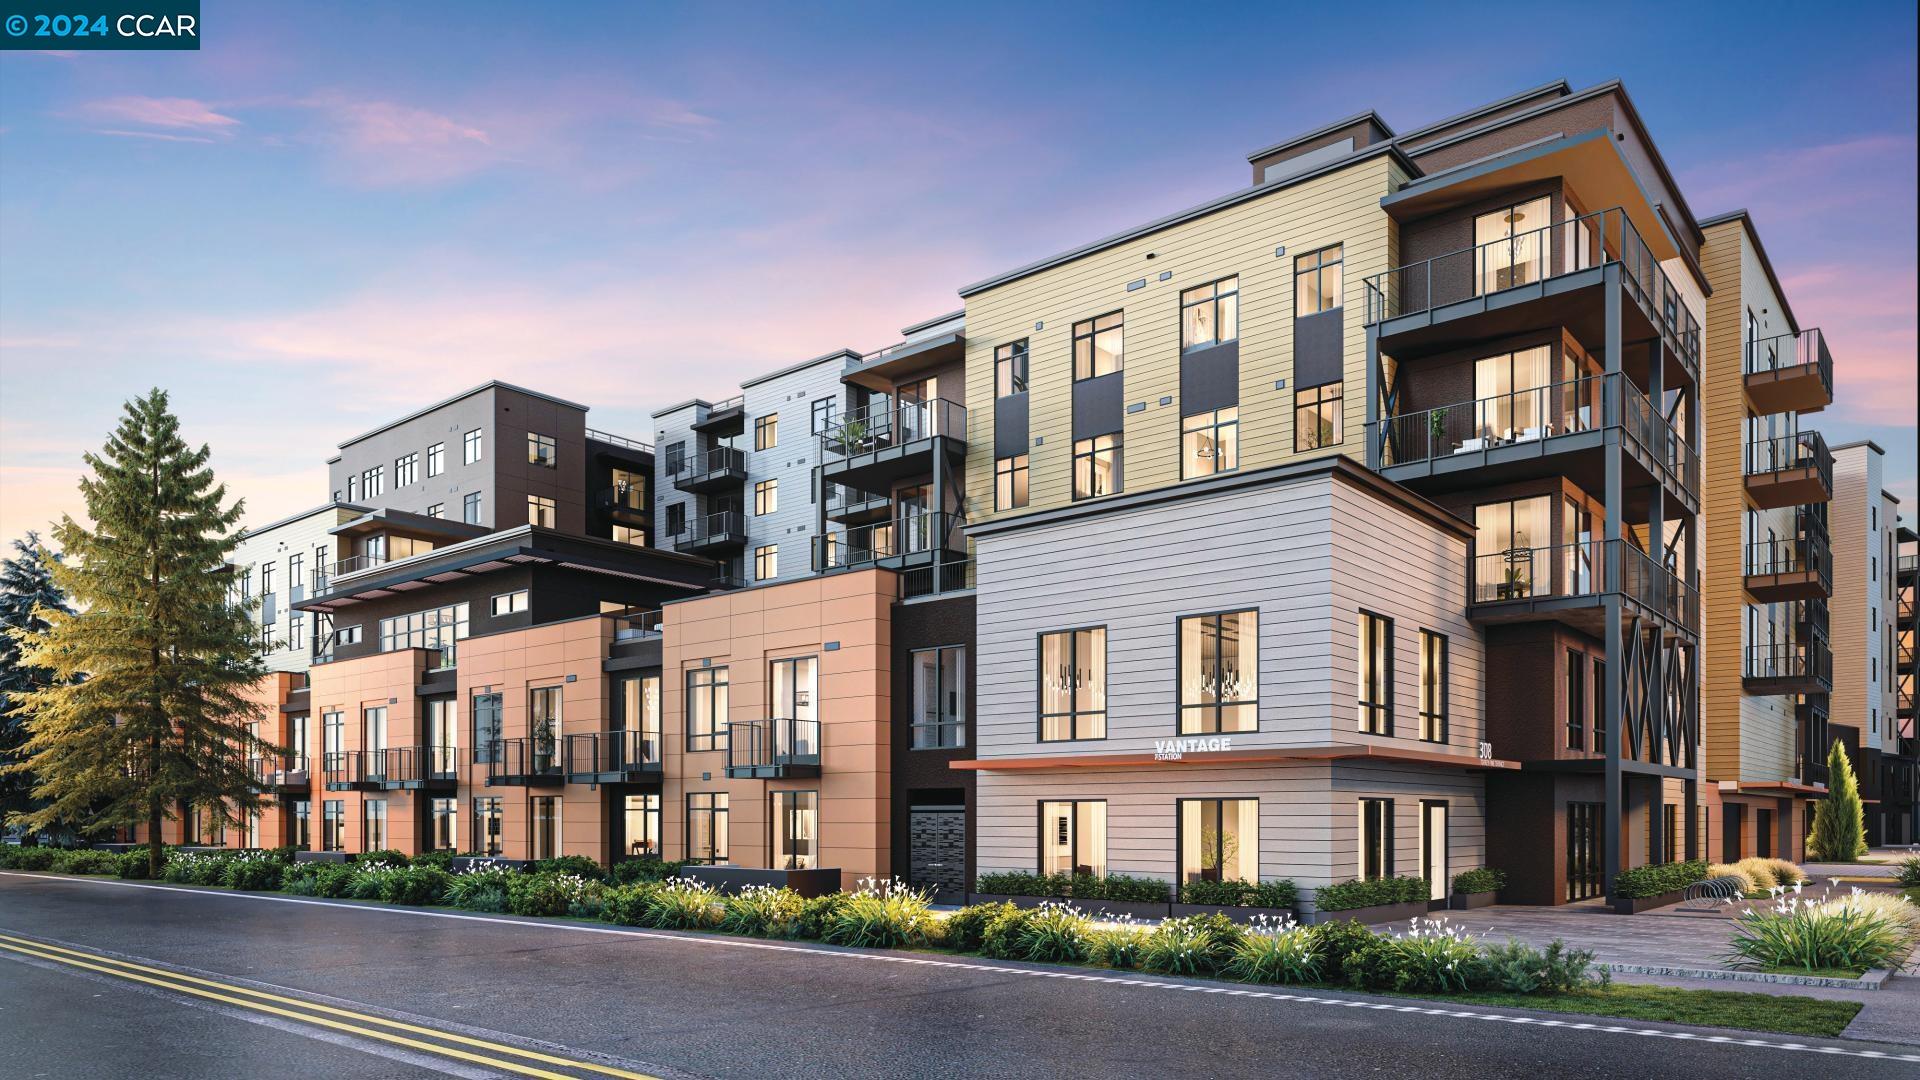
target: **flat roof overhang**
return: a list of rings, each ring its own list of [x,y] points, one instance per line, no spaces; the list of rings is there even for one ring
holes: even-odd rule
[[[333,535],[349,537],[379,532],[397,532],[416,537],[453,542],[461,542],[485,536],[489,531],[486,527],[390,508],[382,508],[361,515],[341,523],[328,531]]]
[[[1397,221],[1406,222],[1484,199],[1515,186],[1563,177],[1577,189],[1588,214],[1618,206],[1622,208],[1657,259],[1681,258],[1682,253],[1653,202],[1614,143],[1609,130],[1602,128],[1574,135],[1556,136],[1417,179],[1380,201],[1384,210]]]
[[[1332,744],[1313,746],[1214,751],[1197,751],[1173,760],[1161,760],[1154,753],[1059,755],[962,760],[949,762],[949,769],[977,771],[1020,771],[1079,768],[1105,769],[1110,768],[1167,767],[1361,760],[1411,763],[1470,769],[1517,770],[1523,766],[1517,761],[1372,745]],[[1202,739],[1208,736],[1176,737]]]
[[[876,391],[890,393],[898,382],[934,369],[965,360],[965,339],[962,333],[954,332],[898,345],[887,351],[856,362],[850,360],[842,376],[842,381]]]
[[[1816,795],[1823,796],[1828,793],[1828,787],[1796,783],[1783,782],[1739,782],[1735,789],[1736,793],[1770,795]]]

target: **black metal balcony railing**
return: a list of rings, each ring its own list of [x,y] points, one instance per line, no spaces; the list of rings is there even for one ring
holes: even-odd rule
[[[1901,572],[1920,570],[1920,554],[1908,553],[1900,553],[1897,557],[1897,569]]]
[[[831,458],[845,458],[907,444],[937,435],[963,440],[967,437],[967,409],[959,403],[943,398],[917,401],[888,398],[840,417],[819,436],[824,455]]]
[[[1745,649],[1743,676],[1748,679],[1779,680],[1813,680],[1831,686],[1831,652],[1823,639],[1816,638],[1804,641],[1752,645]]]
[[[1830,395],[1834,384],[1833,362],[1821,328],[1811,328],[1795,334],[1784,334],[1748,342],[1745,347],[1744,374],[1771,373],[1802,366],[1814,369]]]
[[[310,769],[308,757],[302,755],[251,758],[248,762],[248,770],[255,787],[260,790],[307,789],[310,783]]]
[[[607,783],[658,775],[662,768],[660,733],[640,730],[614,730],[604,732],[566,736],[564,770],[569,781],[579,783]]]
[[[1827,636],[1829,624],[1828,603],[1826,597],[1815,597],[1795,602],[1793,613],[1796,635],[1800,637],[1818,636],[1823,639]]]
[[[384,779],[381,769],[384,763],[378,755],[359,750],[330,752],[323,754],[323,771],[325,787],[330,791],[370,790],[376,788]]]
[[[1817,472],[1827,490],[1831,490],[1833,479],[1833,455],[1818,431],[1802,431],[1792,434],[1751,441],[1746,446],[1745,472],[1748,477],[1759,477],[1811,468]]]
[[[746,540],[745,515],[737,511],[722,511],[689,521],[686,530],[670,538],[674,549],[681,552],[699,552],[718,548],[743,546]]]
[[[381,759],[377,775],[379,784],[388,789],[406,789],[453,785],[457,781],[459,758],[457,748],[443,745],[416,745],[369,753],[370,758],[376,754]]]
[[[601,508],[613,511],[631,513],[642,513],[647,509],[644,486],[640,484],[618,484],[599,490],[597,498],[598,504]]]
[[[688,456],[671,478],[677,487],[690,490],[721,484],[731,484],[744,481],[747,467],[745,452],[735,446],[717,446],[703,453]]]
[[[960,559],[935,565],[906,568],[899,575],[899,596],[905,599],[969,590],[975,588],[974,565],[972,559]]]
[[[1517,548],[1475,555],[1471,569],[1470,593],[1474,605],[1597,596],[1617,592],[1689,631],[1698,627],[1700,601],[1696,590],[1624,540],[1594,540],[1569,544]]]
[[[652,444],[616,435],[587,427],[585,434],[586,439],[617,446],[643,454],[652,454],[656,448]]]
[[[813,565],[816,570],[838,569],[868,565],[891,558],[942,551],[964,550],[964,516],[957,514],[929,511],[916,511],[899,514],[894,520],[829,532],[813,538]]]
[[[1830,594],[1832,586],[1832,563],[1826,531],[1822,528],[1799,536],[1749,542],[1745,549],[1744,576],[1751,577],[1806,574],[1814,574]]]
[[[607,615],[613,621],[613,633],[615,641],[660,636],[664,627],[664,615],[660,609],[643,609],[630,607]]]
[[[727,753],[727,775],[731,778],[773,778],[817,775],[820,767],[820,727],[818,721],[792,718],[774,718],[730,723]]]
[[[536,786],[561,783],[563,779],[561,740],[555,735],[491,740],[486,782],[487,786]]]
[[[1672,334],[1685,365],[1697,374],[1700,339],[1699,325],[1622,207],[1614,207],[1391,269],[1365,279],[1367,325],[1371,325],[1613,263],[1621,264],[1624,282],[1656,323]]]

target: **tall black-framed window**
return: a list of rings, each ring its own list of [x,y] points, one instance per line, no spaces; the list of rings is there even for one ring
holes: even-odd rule
[[[1028,339],[1023,339],[998,346],[995,351],[995,378],[996,398],[1027,392],[1028,384],[1029,356]]]
[[[1294,269],[1295,293],[1295,317],[1299,318],[1342,307],[1343,245],[1337,244],[1296,257]]]
[[[1119,431],[1077,441],[1073,444],[1073,499],[1081,499],[1110,495],[1123,491],[1123,436]]]
[[[1423,628],[1420,632],[1420,663],[1419,736],[1422,741],[1445,743],[1448,737],[1449,642],[1447,636]]]
[[[497,761],[501,749],[503,704],[503,695],[499,693],[473,694],[471,710],[474,733],[473,758],[474,763],[485,763]]]
[[[678,536],[687,531],[687,503],[674,503],[667,506],[665,518],[664,535],[671,537]]]
[[[1592,676],[1590,689],[1593,705],[1591,712],[1594,742],[1593,747],[1594,752],[1605,752],[1608,732],[1608,721],[1605,705],[1605,690],[1607,675],[1607,668],[1604,660],[1595,658],[1592,665]]]
[[[1238,280],[1236,275],[1181,291],[1181,348],[1183,352],[1236,340],[1238,327]]]
[[[1180,735],[1255,731],[1258,727],[1259,644],[1257,609],[1179,617],[1177,621],[1177,655]]]
[[[1039,805],[1039,840],[1038,863],[1040,873],[1104,877],[1107,872],[1107,803],[1103,800],[1042,801]]]
[[[1072,337],[1075,382],[1124,370],[1123,354],[1124,312],[1116,311],[1072,324]]]
[[[686,849],[687,861],[698,863],[720,863],[729,859],[729,797],[726,793],[704,792],[687,793],[687,832]]]
[[[1029,494],[1029,455],[1021,454],[995,460],[995,510],[1004,510],[1021,508],[1027,506]]]
[[[1177,842],[1180,884],[1193,881],[1242,881],[1255,884],[1259,878],[1258,800],[1249,798],[1199,798],[1176,800],[1178,811]]]
[[[1361,798],[1359,802],[1359,839],[1358,868],[1359,876],[1365,880],[1394,876],[1394,800],[1382,798]]]
[[[1185,480],[1238,469],[1238,406],[1192,414],[1182,418],[1181,478]]]
[[[824,397],[812,401],[810,411],[810,434],[818,435],[827,431],[832,427],[836,408],[836,399],[832,397]]]
[[[1578,650],[1568,649],[1566,655],[1566,744],[1569,749],[1587,750],[1586,714],[1587,710],[1586,675],[1586,655]]]
[[[686,674],[687,751],[726,750],[728,741],[729,672],[726,666],[689,668]]]
[[[1357,667],[1358,729],[1363,732],[1389,736],[1393,734],[1393,620],[1362,609],[1358,614],[1358,646]]]
[[[345,813],[343,800],[324,800],[323,807],[322,850],[332,852],[344,851],[344,831]]]
[[[1038,666],[1040,741],[1056,741],[1102,739],[1106,738],[1106,627],[1093,627],[1040,634]]]
[[[776,448],[778,443],[778,413],[755,418],[754,448],[757,452]]]
[[[819,792],[809,791],[778,791],[770,793],[773,827],[770,831],[771,858],[769,865],[775,869],[797,870],[814,869],[818,867]]]
[[[966,688],[965,684],[966,650],[965,646],[944,646],[912,652],[914,678],[914,707],[911,745],[913,749],[944,749],[960,747],[965,744]]]
[[[664,469],[667,475],[671,476],[676,475],[683,471],[686,465],[686,446],[684,442],[675,442],[665,446],[663,454]]]
[[[472,800],[473,826],[472,842],[475,849],[490,857],[503,855],[503,798],[496,796],[484,797],[476,797]]]
[[[1343,441],[1343,383],[1333,382],[1318,386],[1296,389],[1294,398],[1295,444],[1296,453],[1336,446]]]

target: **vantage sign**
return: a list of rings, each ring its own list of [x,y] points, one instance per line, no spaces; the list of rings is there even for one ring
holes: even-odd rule
[[[1173,761],[1182,760],[1187,753],[1213,753],[1231,750],[1231,736],[1219,736],[1215,737],[1165,739],[1155,741],[1154,761]]]

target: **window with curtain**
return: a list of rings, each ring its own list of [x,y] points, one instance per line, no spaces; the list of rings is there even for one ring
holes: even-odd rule
[[[1027,391],[1029,358],[1027,338],[999,346],[995,349],[995,375],[996,397],[1006,397]]]
[[[1480,504],[1474,509],[1477,529],[1474,583],[1475,601],[1483,603],[1532,597],[1552,592],[1552,496],[1542,496]]]
[[[1181,293],[1181,347],[1183,352],[1236,340],[1238,327],[1238,276],[1232,276],[1186,290]]]
[[[1336,382],[1296,390],[1294,398],[1295,450],[1299,452],[1328,448],[1343,442],[1343,384]]]
[[[1552,349],[1548,346],[1542,346],[1480,358],[1475,362],[1475,392],[1478,434],[1482,439],[1521,440],[1541,437],[1549,433],[1548,420],[1558,415],[1565,400],[1555,401],[1551,370]]]
[[[1183,617],[1178,620],[1180,734],[1195,734],[1255,731],[1258,726],[1258,612],[1242,611]]]
[[[1074,360],[1074,379],[1077,381],[1106,375],[1123,370],[1123,312],[1116,311],[1091,319],[1075,323],[1072,328],[1072,344]]]
[[[1105,738],[1106,629],[1102,627],[1044,633],[1039,643],[1040,707],[1040,740],[1047,741]]]
[[[1017,509],[1027,505],[1029,494],[1029,455],[1023,454],[997,459],[995,463],[995,510]]]
[[[531,857],[536,860],[558,858],[562,853],[563,842],[561,801],[559,797],[549,796],[538,796],[530,799]]]
[[[1107,874],[1106,801],[1045,801],[1040,806],[1041,828],[1040,873],[1045,874],[1062,874],[1103,877]]]
[[[1482,295],[1542,280],[1546,267],[1546,256],[1551,236],[1551,200],[1547,195],[1478,215],[1474,219],[1476,295]]]
[[[1255,883],[1259,878],[1258,801],[1254,799],[1186,799],[1179,802],[1180,882],[1201,881],[1240,881]]]
[[[1296,257],[1294,269],[1295,295],[1295,317],[1299,318],[1342,307],[1343,245],[1334,245]]]
[[[1231,407],[1185,416],[1182,421],[1182,480],[1235,470],[1238,463],[1238,408]]]
[[[1358,613],[1358,729],[1363,732],[1380,735],[1392,735],[1393,716],[1392,709],[1392,620],[1363,610]]]
[[[1122,433],[1114,433],[1078,440],[1073,445],[1073,461],[1074,479],[1073,498],[1080,499],[1114,494],[1122,490]]]

